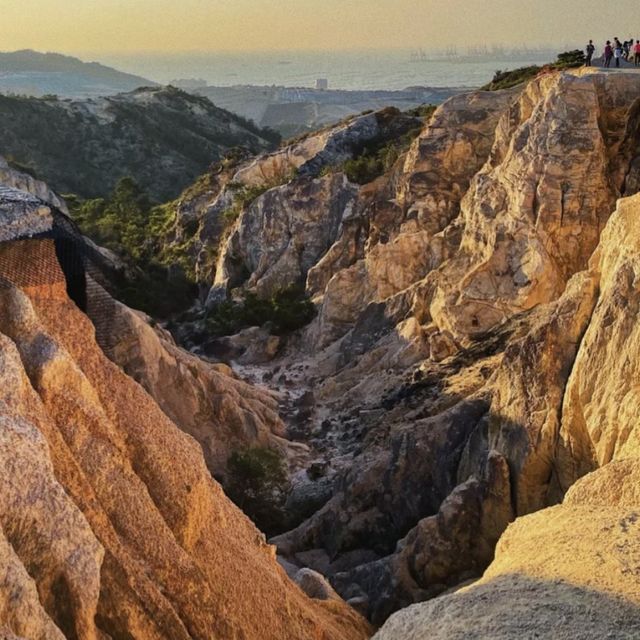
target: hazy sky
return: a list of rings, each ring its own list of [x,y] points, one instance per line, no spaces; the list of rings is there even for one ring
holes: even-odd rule
[[[74,53],[87,52],[192,51],[290,49],[326,49],[414,47],[442,47],[448,44],[511,43],[559,44],[593,38],[640,36],[637,0],[414,0],[0,0],[0,50],[27,48]],[[638,34],[626,33],[629,24],[637,24]]]

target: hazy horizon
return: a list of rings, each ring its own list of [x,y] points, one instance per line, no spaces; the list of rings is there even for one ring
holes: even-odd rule
[[[596,42],[617,35],[623,38],[633,35],[625,25],[635,6],[630,0],[623,0],[609,6],[595,0],[569,0],[558,6],[557,0],[538,0],[534,7],[510,0],[487,0],[481,3],[457,0],[445,4],[431,0],[325,0],[321,3],[308,0],[184,0],[180,5],[168,0],[69,0],[62,3],[51,0],[7,0],[3,5],[3,19],[0,25],[0,41],[4,50],[31,49],[98,58],[102,55],[206,54],[240,52],[390,50],[414,48],[436,49],[454,44],[461,47],[481,44],[509,46],[547,46],[551,43],[582,42],[592,37]]]

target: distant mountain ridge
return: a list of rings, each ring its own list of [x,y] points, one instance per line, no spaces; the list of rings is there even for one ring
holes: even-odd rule
[[[161,88],[148,87],[112,96],[80,100],[7,96],[0,96],[0,152],[16,167],[27,170],[50,183],[58,192],[73,193],[86,197],[107,196],[120,177],[131,176],[156,200],[164,201],[174,198],[212,163],[221,159],[231,147],[244,147],[255,154],[269,149],[279,141],[278,135],[261,129],[244,119],[217,107],[205,97],[194,96],[172,87]]]
[[[31,50],[21,50],[12,52],[0,52],[0,92],[40,96],[50,92],[66,97],[88,97],[96,95],[106,95],[130,91],[142,86],[159,86],[155,82],[139,76],[119,71],[96,62],[85,62],[77,58],[56,53],[43,53]]]

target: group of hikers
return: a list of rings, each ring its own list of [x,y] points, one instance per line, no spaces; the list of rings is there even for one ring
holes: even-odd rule
[[[606,68],[610,68],[613,59],[615,62],[615,67],[621,67],[621,59],[629,62],[633,62],[636,67],[640,67],[640,40],[635,40],[631,38],[622,42],[616,37],[612,41],[607,40],[601,57],[602,65]],[[586,50],[586,66],[592,66],[595,47],[592,40],[589,40]]]

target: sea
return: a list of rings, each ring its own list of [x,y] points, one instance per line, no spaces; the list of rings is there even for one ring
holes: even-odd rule
[[[126,55],[117,53],[81,56],[86,60],[96,59],[102,63],[165,84],[175,80],[204,80],[207,84],[215,86],[253,85],[263,86],[315,87],[318,79],[327,80],[329,89],[360,90],[399,90],[416,86],[439,87],[476,87],[488,83],[498,69],[503,71],[533,64],[540,64],[555,59],[555,51],[539,49],[469,53],[460,56],[456,50],[429,52],[418,50],[324,52],[276,52],[145,54]]]

